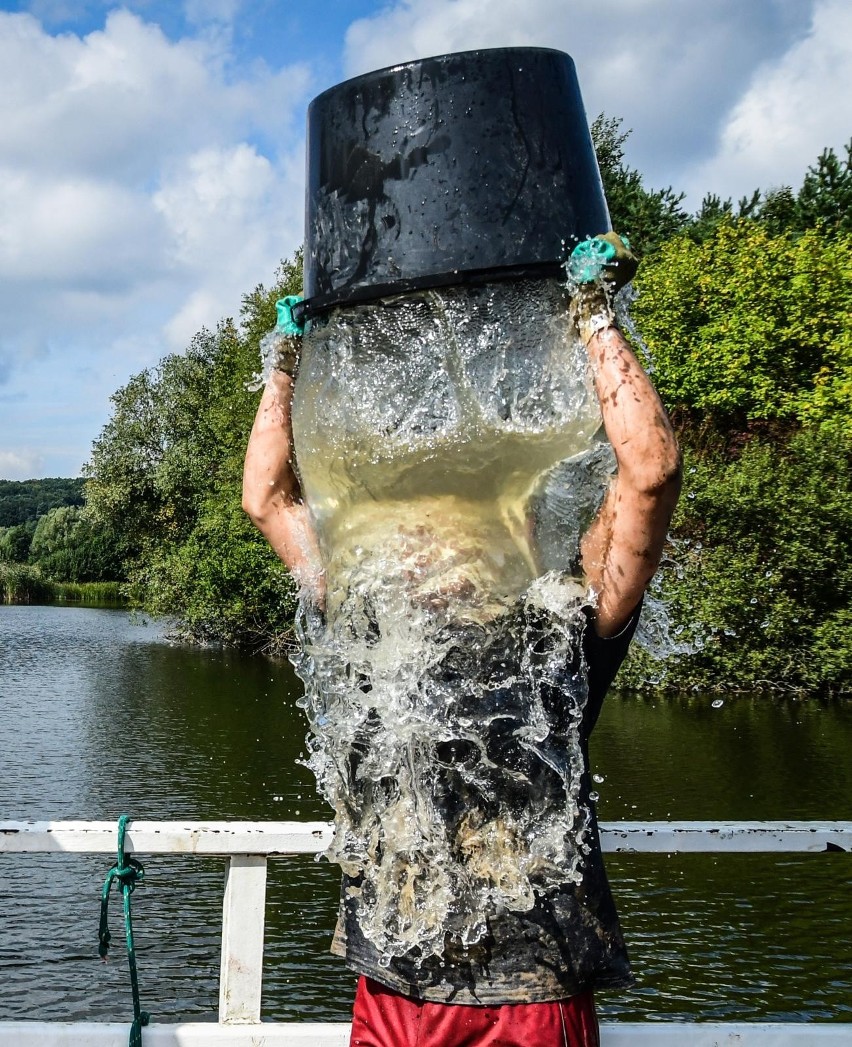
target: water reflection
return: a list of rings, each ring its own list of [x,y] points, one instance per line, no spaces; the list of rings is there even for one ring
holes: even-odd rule
[[[597,807],[602,820],[657,819],[702,820],[799,819],[849,819],[852,815],[852,703],[739,696],[714,709],[708,696],[669,698],[610,695],[591,741],[591,762],[607,776],[598,789],[602,799]]]
[[[305,729],[295,702],[299,686],[288,666],[229,654],[169,647],[159,627],[133,625],[125,612],[81,609],[1,607],[0,617],[0,819],[116,818],[124,809],[139,819],[327,817],[308,771],[294,763],[302,752]],[[751,1020],[851,1020],[852,981],[846,953],[852,913],[849,854],[807,856],[611,856],[608,861],[641,989],[603,997],[603,1013],[633,1019],[693,1017]],[[709,699],[611,698],[592,739],[601,819],[852,818],[852,704],[736,699],[712,710]],[[97,960],[98,897],[109,856],[25,855],[0,858],[0,1018],[127,1019],[131,1008],[117,906],[113,914],[114,954],[106,966]],[[134,896],[143,1003],[158,1019],[214,1017],[217,1002],[223,862],[154,856],[146,861],[146,883]],[[329,866],[301,857],[271,862],[263,1014],[269,1018],[344,1020],[352,997],[353,979],[327,952],[337,904],[337,873]]]

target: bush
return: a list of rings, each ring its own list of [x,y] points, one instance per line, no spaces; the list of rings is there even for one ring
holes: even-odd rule
[[[664,681],[668,688],[714,690],[790,690],[838,694],[852,692],[852,637],[849,606],[852,589],[852,454],[839,449],[830,434],[806,429],[782,444],[754,438],[748,442],[737,459],[727,461],[723,454],[686,451],[684,493],[673,525],[672,565],[664,572],[661,587],[673,617],[699,640],[700,649],[665,666]],[[646,660],[636,657],[622,681],[628,685],[639,685],[655,672]]]
[[[656,257],[644,264],[637,279],[639,295],[632,312],[653,359],[655,384],[668,407],[688,416],[690,428],[697,429],[708,422],[719,431],[742,430],[756,420],[826,427],[837,440],[850,440],[849,416],[852,411],[852,277],[842,260],[852,252],[852,235],[839,235],[831,241],[812,229],[797,239],[787,235],[772,237],[759,222],[727,219],[700,245],[681,235],[664,245]]]

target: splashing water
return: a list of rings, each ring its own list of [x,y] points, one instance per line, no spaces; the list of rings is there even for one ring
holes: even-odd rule
[[[449,941],[469,946],[482,938],[489,915],[531,909],[537,891],[578,880],[589,814],[580,796],[580,724],[587,692],[580,643],[594,597],[579,577],[579,542],[600,503],[613,468],[585,353],[568,326],[565,288],[557,282],[536,280],[419,293],[335,312],[305,335],[292,415],[298,469],[321,549],[328,593],[323,609],[302,598],[297,669],[307,688],[303,701],[310,723],[308,764],[335,813],[336,835],[327,855],[352,876],[359,875],[359,923],[387,961],[417,948],[420,958],[442,954]]]

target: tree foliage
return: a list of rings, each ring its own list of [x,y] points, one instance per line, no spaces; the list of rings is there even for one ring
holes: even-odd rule
[[[267,647],[290,629],[293,615],[293,587],[288,574],[240,509],[242,465],[257,398],[246,387],[259,365],[258,345],[261,335],[275,326],[275,299],[301,290],[301,266],[299,258],[282,266],[271,289],[258,286],[244,298],[241,325],[224,319],[214,331],[200,331],[185,353],[167,356],[156,368],[139,373],[113,395],[113,415],[95,443],[86,470],[88,503],[95,518],[114,533],[128,571],[130,596],[152,613],[177,616],[186,636],[256,648]]]
[[[113,534],[106,528],[98,524],[87,509],[75,506],[63,506],[51,510],[39,519],[33,534],[28,559],[48,579],[65,582],[95,582],[115,580],[121,578],[122,566]]]
[[[738,457],[686,448],[685,490],[673,526],[672,566],[663,574],[662,589],[673,617],[697,639],[696,650],[666,667],[669,686],[731,691],[767,689],[843,693],[852,690],[852,634],[849,630],[852,578],[852,452],[839,448],[831,435],[805,427],[786,440],[749,439]]]
[[[29,599],[51,593],[49,582],[73,583],[113,581],[121,577],[122,565],[113,535],[95,522],[85,508],[84,479],[49,478],[44,480],[0,481],[0,519],[25,521],[0,527],[0,563],[30,567],[35,570],[14,576],[21,579],[43,579],[25,588]],[[8,592],[17,587],[7,587]]]
[[[18,524],[0,529],[0,561],[19,564],[26,563],[28,559],[34,531],[34,524]]]
[[[643,257],[654,252],[662,243],[680,231],[689,220],[682,206],[683,194],[678,194],[670,187],[657,191],[645,189],[641,173],[625,164],[623,147],[631,132],[621,130],[622,120],[600,114],[593,123],[591,131],[613,227],[621,234],[628,237],[637,255]]]
[[[660,581],[677,628],[701,638],[694,652],[670,661],[666,685],[673,688],[794,688],[836,693],[852,690],[850,459],[852,455],[852,292],[850,211],[852,145],[842,160],[828,149],[807,173],[801,188],[777,187],[734,203],[708,195],[697,213],[688,216],[676,191],[647,189],[640,174],[626,165],[621,121],[598,117],[593,134],[615,229],[628,234],[642,255],[633,314],[647,348],[655,382],[674,418],[686,460],[685,489],[672,531],[672,566]],[[198,334],[187,350],[134,377],[113,396],[113,415],[93,447],[86,487],[90,518],[111,537],[128,571],[130,593],[149,611],[177,616],[186,635],[268,650],[290,635],[294,591],[285,570],[241,512],[240,489],[242,462],[257,400],[245,387],[257,366],[258,342],[275,323],[274,299],[301,290],[301,264],[298,258],[283,265],[271,289],[259,286],[246,296],[239,326],[229,320]],[[633,656],[625,681],[639,686],[658,675],[641,656]],[[47,538],[63,521],[57,515],[33,543],[39,556],[52,556]],[[23,549],[27,536],[5,532],[0,543]]]
[[[762,223],[726,217],[709,237],[698,244],[687,235],[676,236],[644,264],[636,281],[640,293],[632,311],[654,362],[654,380],[667,405],[689,416],[693,425],[712,424],[716,430],[741,431],[758,420],[814,425],[833,431],[839,441],[849,437],[848,422],[852,408],[852,267],[849,262],[852,236],[843,233],[829,240],[814,228],[797,238],[787,234],[772,236]]]
[[[693,238],[689,229],[669,241],[641,268],[633,314],[650,353],[654,380],[677,423],[687,462],[684,491],[673,527],[675,568],[664,575],[663,588],[677,622],[701,636],[698,650],[668,667],[669,686],[743,690],[768,687],[840,693],[852,691],[852,641],[849,637],[852,545],[852,324],[852,236],[835,228],[828,236],[823,226],[774,233],[764,215],[734,218],[728,210],[704,238]],[[649,667],[634,663],[631,679],[635,684]]]
[[[38,518],[53,508],[73,505],[82,506],[84,502],[83,479],[46,478],[20,481],[0,480],[0,529],[26,523],[35,524]]]

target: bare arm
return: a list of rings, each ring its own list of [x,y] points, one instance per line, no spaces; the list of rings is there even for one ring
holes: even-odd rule
[[[279,557],[288,567],[297,583],[308,588],[321,601],[324,594],[324,578],[316,539],[293,466],[291,415],[293,380],[289,375],[276,370],[272,374],[263,393],[248,444],[243,477],[243,507]]]
[[[582,561],[586,577],[597,594],[596,629],[601,637],[613,636],[623,627],[658,567],[671,518],[680,492],[681,470],[679,450],[662,403],[637,358],[617,327],[612,325],[592,333],[587,342],[606,433],[614,449],[618,470],[598,515],[582,541]]]

